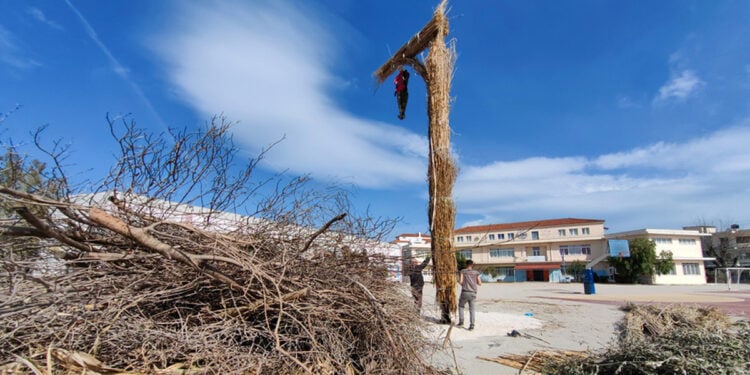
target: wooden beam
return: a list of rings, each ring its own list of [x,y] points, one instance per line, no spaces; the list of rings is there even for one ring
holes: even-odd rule
[[[438,36],[439,31],[443,30],[447,34],[449,26],[447,20],[444,16],[433,16],[428,23],[405,44],[399,48],[393,56],[382,65],[379,69],[375,71],[374,75],[378,83],[382,83],[401,66],[406,64],[410,65],[424,78],[424,66],[415,59],[417,55],[429,47],[430,43]],[[444,7],[445,0],[437,9],[442,11]],[[414,62],[418,62],[418,66],[415,66]],[[421,72],[419,67],[421,65]]]

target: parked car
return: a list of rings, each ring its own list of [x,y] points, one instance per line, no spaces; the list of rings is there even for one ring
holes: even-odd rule
[[[569,283],[575,280],[574,276],[570,275],[562,275],[560,279],[560,282],[565,283]]]

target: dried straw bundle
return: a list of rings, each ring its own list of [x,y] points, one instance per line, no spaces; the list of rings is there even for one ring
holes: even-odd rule
[[[437,35],[430,45],[430,52],[426,61],[428,92],[430,155],[428,173],[430,200],[428,213],[432,238],[431,244],[434,261],[437,294],[436,298],[442,305],[444,321],[449,319],[448,313],[457,310],[456,292],[456,265],[453,242],[453,230],[455,226],[455,209],[452,194],[457,172],[452,159],[450,144],[450,126],[449,122],[450,100],[450,91],[455,55],[454,49],[446,46],[445,40],[448,24],[445,14],[445,2],[442,2],[435,12],[433,19],[437,26]]]
[[[442,40],[449,31],[449,27],[447,19],[445,15],[446,0],[443,0],[435,11],[433,16],[427,24],[405,44],[394,53],[393,57],[376,70],[374,76],[379,83],[383,82],[397,70],[402,65],[412,65],[423,78],[427,76],[421,68],[421,64],[414,64],[417,55],[429,47],[434,40],[438,39]]]

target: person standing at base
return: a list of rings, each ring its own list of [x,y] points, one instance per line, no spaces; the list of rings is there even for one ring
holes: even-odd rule
[[[459,321],[457,326],[463,326],[464,320],[464,307],[468,301],[469,308],[470,324],[467,330],[473,330],[475,326],[475,302],[478,288],[482,283],[480,277],[481,273],[473,269],[473,260],[466,260],[466,268],[460,271],[459,282],[461,286],[461,293],[459,299]]]
[[[411,261],[411,266],[409,270],[409,273],[411,289],[418,311],[421,311],[422,302],[422,298],[424,283],[424,279],[422,273],[423,269],[426,267],[430,260],[430,256],[427,256],[424,261],[420,264],[417,259],[413,258]]]
[[[397,97],[397,101],[399,110],[398,118],[402,120],[405,118],[405,111],[408,99],[408,87],[409,73],[403,66],[399,68],[399,72],[394,81],[395,87],[395,91],[394,95]]]

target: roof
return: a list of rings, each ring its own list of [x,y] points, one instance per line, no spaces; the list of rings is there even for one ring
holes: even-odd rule
[[[526,230],[535,228],[552,227],[576,225],[597,224],[604,223],[604,220],[592,219],[570,218],[561,218],[557,219],[540,220],[510,223],[494,224],[475,226],[469,226],[455,230],[454,234],[460,234],[484,232],[489,232],[509,230]]]
[[[430,235],[429,234],[421,233],[403,233],[405,234],[400,234],[396,236],[397,238],[404,237],[420,237],[425,239],[430,238]]]
[[[614,238],[636,236],[658,235],[671,236],[693,236],[710,237],[710,234],[705,233],[701,233],[696,230],[672,229],[661,229],[646,228],[635,230],[608,234],[606,237],[609,238]]]

